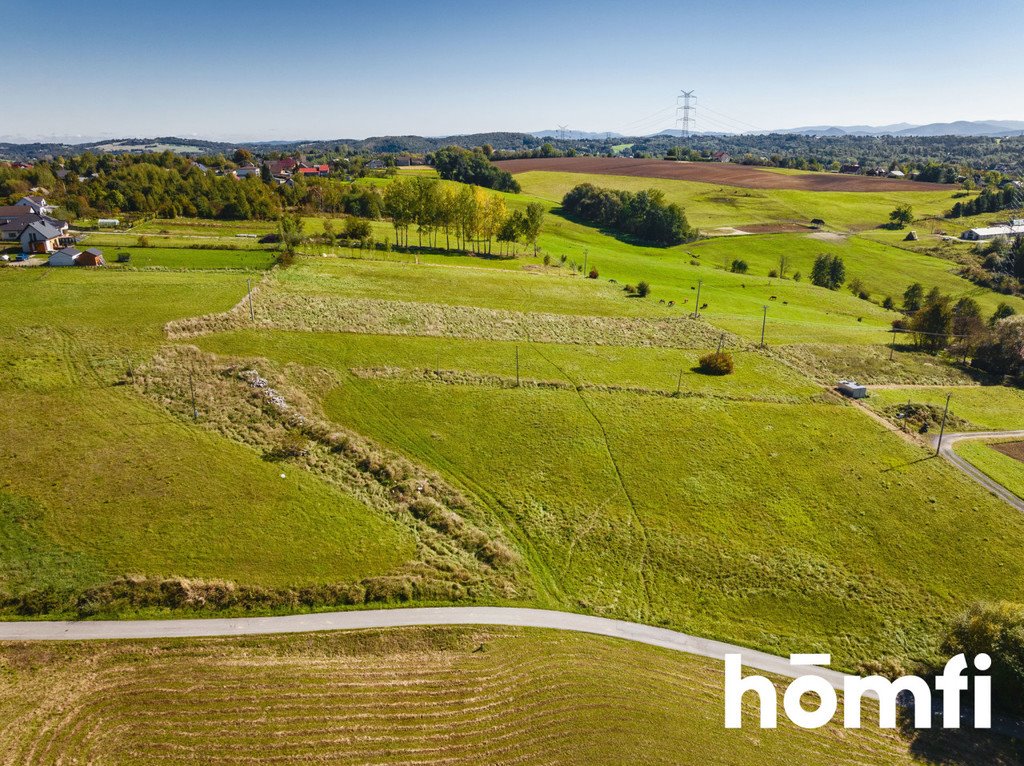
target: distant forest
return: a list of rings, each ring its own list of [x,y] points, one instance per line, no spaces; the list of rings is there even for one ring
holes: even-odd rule
[[[731,155],[733,161],[811,169],[834,169],[841,164],[858,163],[866,168],[898,166],[924,167],[932,163],[973,172],[993,171],[1024,177],[1024,137],[1005,138],[949,136],[928,137],[812,136],[784,134],[728,136],[698,135],[685,140],[668,135],[628,138],[561,140],[508,131],[434,138],[415,136],[393,136],[322,141],[250,143],[237,144],[174,138],[134,139],[75,145],[59,144],[0,144],[0,158],[12,161],[26,161],[75,155],[114,143],[121,145],[126,153],[155,143],[200,149],[203,156],[230,155],[240,147],[257,154],[301,154],[312,160],[364,155],[427,154],[447,146],[470,148],[486,146],[498,155],[531,153],[600,155],[610,153],[613,147],[631,144],[630,152],[657,158],[680,146],[685,152],[706,155],[720,150]]]

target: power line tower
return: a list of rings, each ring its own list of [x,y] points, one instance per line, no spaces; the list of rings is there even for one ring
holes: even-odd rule
[[[567,125],[559,125],[558,128],[559,139],[564,141],[566,137]]]
[[[693,90],[689,91],[682,90],[677,98],[677,105],[676,109],[677,117],[677,122],[681,127],[681,137],[688,140],[691,136],[691,132],[694,122],[693,114],[696,108],[691,103],[695,98]]]
[[[692,112],[694,108],[691,104],[695,91],[680,91],[680,95],[677,96],[676,115],[676,122],[680,129],[680,142],[677,146],[677,160],[682,159],[683,155],[682,148],[682,144],[688,141],[691,135],[692,117]]]

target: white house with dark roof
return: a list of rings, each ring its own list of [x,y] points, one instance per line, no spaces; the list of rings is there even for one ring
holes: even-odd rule
[[[44,254],[59,250],[65,243],[61,240],[66,239],[62,231],[45,220],[40,220],[28,224],[19,236],[23,252],[33,254]]]
[[[34,213],[41,216],[51,214],[55,208],[47,204],[44,197],[37,195],[29,195],[22,198],[15,203],[15,206],[27,207]]]

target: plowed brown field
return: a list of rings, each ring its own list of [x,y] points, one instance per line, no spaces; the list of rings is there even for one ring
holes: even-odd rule
[[[953,186],[876,177],[830,173],[813,173],[787,174],[773,172],[751,166],[723,163],[697,163],[642,159],[575,157],[507,160],[494,163],[499,167],[513,174],[531,171],[542,171],[646,177],[709,183],[756,189],[782,189],[812,191],[866,192],[906,191],[951,191]]]

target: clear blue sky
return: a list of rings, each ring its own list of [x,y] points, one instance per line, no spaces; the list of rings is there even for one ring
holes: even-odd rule
[[[225,0],[159,2],[108,0],[57,2],[37,13],[38,4],[5,2],[5,71],[0,136],[127,136],[186,135],[233,139],[337,138],[389,134],[443,135],[494,130],[540,130],[564,124],[573,129],[645,133],[674,126],[673,103],[681,87],[697,92],[697,129],[708,130],[790,127],[811,124],[870,124],[1024,118],[1023,3],[1019,0],[855,0],[839,3],[795,0],[713,2],[663,1],[567,3],[518,0],[511,2],[276,2]]]

